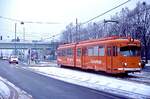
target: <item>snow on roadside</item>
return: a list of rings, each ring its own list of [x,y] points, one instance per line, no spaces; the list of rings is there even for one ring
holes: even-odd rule
[[[33,66],[37,67],[38,66],[39,67],[40,66],[44,67],[43,66],[49,67],[47,66],[57,66],[55,67],[59,66],[55,63],[53,62],[44,62],[42,61],[37,64],[33,63],[29,65],[31,66],[35,67]],[[26,63],[23,64],[28,65]]]
[[[145,66],[150,66],[150,62],[149,64],[145,64]]]
[[[0,80],[0,99],[8,99],[10,95],[10,91],[8,87],[4,82]]]
[[[91,88],[98,90],[104,91],[112,93],[114,93],[127,96],[127,97],[136,98],[150,98],[150,86],[133,82],[117,79],[111,77],[101,76],[103,75],[94,74],[78,71],[68,69],[53,67],[24,67],[24,68],[32,70],[39,73],[43,75],[49,76],[67,82],[79,85]]]
[[[7,84],[12,87],[16,90],[18,95],[19,95],[18,98],[19,99],[33,99],[31,95],[30,95],[26,92],[22,90],[10,82],[8,80],[1,77],[0,76],[0,81],[1,81]],[[9,92],[9,96],[6,98],[1,98],[0,96],[0,99],[9,99],[10,93],[10,89]],[[8,85],[2,85],[3,87]],[[8,88],[9,89],[8,86],[6,89]],[[1,90],[1,85],[0,88]],[[1,95],[1,91],[0,93]],[[13,99],[12,97],[11,99]],[[7,90],[7,91],[8,91],[8,90]]]

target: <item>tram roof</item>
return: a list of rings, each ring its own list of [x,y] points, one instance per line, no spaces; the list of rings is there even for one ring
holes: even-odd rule
[[[115,36],[111,37],[97,39],[93,39],[91,40],[82,41],[75,43],[73,43],[61,45],[59,47],[63,48],[67,48],[72,47],[76,45],[78,46],[85,45],[93,45],[102,43],[109,44],[110,43],[111,44],[115,43],[113,44],[120,43],[128,43],[132,41],[130,40],[133,40],[131,37],[122,37]],[[134,39],[134,43],[140,43],[140,41],[135,39]]]

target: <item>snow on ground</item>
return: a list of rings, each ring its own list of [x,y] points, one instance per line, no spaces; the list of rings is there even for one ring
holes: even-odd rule
[[[141,72],[134,73],[130,73],[128,74],[134,77],[132,77],[126,78],[133,81],[137,81],[145,84],[150,85],[150,66],[145,66],[142,70]]]
[[[150,66],[150,61],[149,59],[147,64],[144,65],[146,66]]]
[[[150,62],[149,64],[144,65],[146,66],[150,66]]]
[[[38,67],[36,66],[40,67],[40,66],[44,67],[45,65],[45,67],[50,66],[56,66],[57,68],[57,64],[54,62],[41,61],[37,63],[36,64],[33,60],[30,64],[30,66],[34,67],[34,66]],[[23,63],[23,64],[28,65],[27,63]]]
[[[122,95],[133,98],[150,98],[150,86],[144,84],[140,84],[135,82],[125,81],[127,80],[122,80],[111,77],[103,76],[104,75],[93,74],[85,72],[73,70],[63,68],[53,67],[25,67],[23,68],[28,69],[41,74],[44,75],[48,76],[71,83],[87,87],[98,90],[108,92]]]
[[[0,78],[0,99],[16,99],[15,95],[18,97],[17,99],[33,99],[31,95],[30,95],[26,92],[22,90],[10,82],[8,80],[1,77]],[[10,97],[11,92],[14,91],[14,90],[16,91],[12,93],[14,93],[13,96],[15,97]],[[13,87],[13,90],[8,87],[9,85],[12,89]]]
[[[150,62],[148,65],[147,63],[144,67],[144,71],[149,72],[150,72]]]
[[[8,99],[10,95],[10,91],[8,87],[4,82],[0,80],[0,99]]]

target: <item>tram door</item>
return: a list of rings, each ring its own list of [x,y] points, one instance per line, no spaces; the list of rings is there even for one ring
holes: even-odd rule
[[[82,49],[81,48],[77,48],[76,51],[77,51],[76,56],[76,67],[82,67]]]
[[[113,55],[112,46],[107,46],[107,53],[106,57],[107,55],[106,59],[107,57],[106,62],[107,62],[106,66],[106,70],[107,72],[111,72],[113,63],[113,57],[112,53]]]

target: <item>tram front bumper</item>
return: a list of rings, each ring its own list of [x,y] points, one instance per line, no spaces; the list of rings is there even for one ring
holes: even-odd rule
[[[142,69],[140,68],[118,68],[118,70],[131,71],[140,71]]]

